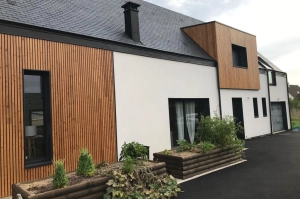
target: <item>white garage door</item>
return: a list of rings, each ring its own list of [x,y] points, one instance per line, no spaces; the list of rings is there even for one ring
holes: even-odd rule
[[[273,130],[274,132],[284,130],[283,116],[282,105],[279,103],[271,103],[271,108],[272,120]]]

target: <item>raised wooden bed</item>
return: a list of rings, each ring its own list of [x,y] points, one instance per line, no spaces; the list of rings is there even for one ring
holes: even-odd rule
[[[106,192],[107,187],[106,183],[111,179],[107,177],[100,177],[91,181],[58,189],[53,190],[42,193],[36,194],[30,194],[27,190],[22,189],[20,185],[24,184],[28,184],[32,182],[32,181],[25,182],[12,185],[12,193],[13,199],[17,199],[17,194],[21,195],[23,199],[79,199],[97,199],[101,198]],[[165,166],[167,165],[163,162],[157,162],[153,165],[148,166],[152,171],[154,175],[159,176],[165,176],[167,175]]]
[[[208,152],[200,153],[192,153],[185,155],[181,157],[180,154],[174,154],[166,155],[161,152],[159,153],[154,153],[154,160],[158,160],[160,162],[165,162],[166,164],[167,173],[177,178],[182,179],[186,179],[214,169],[228,165],[236,162],[241,160],[241,155],[231,148],[227,147],[228,148],[216,149]]]

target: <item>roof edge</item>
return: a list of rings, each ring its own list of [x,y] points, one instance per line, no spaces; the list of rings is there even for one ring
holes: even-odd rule
[[[256,35],[249,33],[233,27],[222,23],[217,21],[209,21],[211,22],[206,22],[199,24],[192,25],[190,26],[182,27],[181,29],[189,28],[192,27],[197,26],[204,25],[212,23],[217,23],[219,24],[227,27],[238,31],[252,36],[256,37]]]
[[[25,24],[2,20],[0,20],[0,33],[5,34],[20,36],[51,41],[71,44],[84,46],[112,51],[125,53],[138,55],[155,58],[168,60],[189,63],[213,67],[217,67],[217,62],[213,59],[209,59],[187,55],[166,51],[128,44],[120,42],[102,39],[83,35],[72,33],[56,30],[40,27]]]

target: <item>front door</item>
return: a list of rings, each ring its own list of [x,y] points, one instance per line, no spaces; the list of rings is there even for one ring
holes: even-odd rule
[[[243,110],[242,98],[232,98],[233,115],[234,118],[236,123],[240,123],[243,128],[244,128]],[[241,132],[237,132],[237,135],[239,139],[245,139],[245,134],[243,129]]]

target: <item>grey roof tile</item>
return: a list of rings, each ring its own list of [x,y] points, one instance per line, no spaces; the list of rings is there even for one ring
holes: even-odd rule
[[[123,11],[121,7],[125,2],[125,0],[16,0],[16,5],[9,5],[6,0],[0,0],[0,20],[4,20],[9,21],[67,32],[129,44],[134,45],[143,46],[148,48],[208,59],[213,59],[179,28],[202,23],[202,21],[180,14],[141,0],[135,0],[135,2],[141,4],[139,8],[139,15],[141,43],[134,43],[125,33],[125,29]]]

